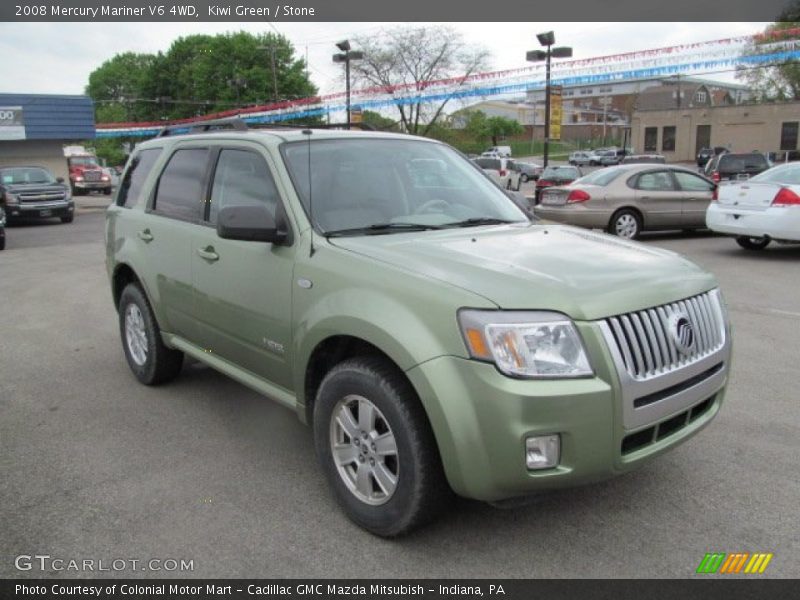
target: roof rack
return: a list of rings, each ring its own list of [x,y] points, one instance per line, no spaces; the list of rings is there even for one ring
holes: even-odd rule
[[[230,129],[241,131],[246,131],[248,128],[247,123],[239,117],[226,118],[189,123],[177,124],[166,126],[158,133],[156,137],[165,137],[173,134],[177,131],[181,131],[188,130],[189,133],[216,131]]]
[[[348,129],[347,123],[332,123],[316,124],[269,122],[248,124],[241,116],[227,118],[170,125],[163,127],[156,137],[166,137],[179,132],[186,132],[191,133],[233,130],[238,131],[246,131],[252,129]],[[374,127],[365,123],[351,123],[349,127],[367,131],[377,131]]]

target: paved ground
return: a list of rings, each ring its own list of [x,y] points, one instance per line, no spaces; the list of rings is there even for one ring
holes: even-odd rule
[[[502,510],[468,500],[454,503],[440,523],[400,541],[382,541],[352,526],[334,504],[314,460],[310,432],[297,422],[292,413],[206,368],[193,365],[174,383],[157,389],[137,385],[124,361],[103,266],[102,213],[82,210],[72,225],[9,227],[8,249],[0,254],[0,303],[4,315],[0,344],[0,577],[35,575],[14,570],[14,556],[41,553],[64,559],[171,558],[194,560],[193,576],[481,577],[690,577],[706,551],[774,551],[767,576],[800,577],[798,516],[800,413],[796,386],[800,353],[799,248],[773,247],[762,253],[746,253],[728,239],[703,235],[656,235],[644,242],[684,253],[717,274],[730,305],[735,334],[734,373],[726,404],[718,419],[698,437],[635,473],[599,485],[546,495],[526,507]]]

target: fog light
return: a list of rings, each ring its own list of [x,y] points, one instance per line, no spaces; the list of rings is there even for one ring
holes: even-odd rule
[[[551,468],[557,466],[560,458],[560,436],[557,434],[551,435],[530,437],[526,438],[526,464],[528,469],[537,470]]]

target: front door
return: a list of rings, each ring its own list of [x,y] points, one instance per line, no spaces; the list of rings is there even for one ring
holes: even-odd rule
[[[699,153],[702,148],[711,148],[711,125],[697,125],[695,156]]]
[[[681,171],[675,171],[674,174],[681,192],[682,204],[682,212],[681,223],[684,228],[700,228],[705,226],[705,215],[713,193],[715,185],[704,178],[692,173]]]
[[[257,146],[243,145],[235,147],[224,147],[218,152],[205,219],[205,227],[198,227],[192,241],[192,265],[198,340],[204,349],[284,388],[291,389],[291,312],[292,279],[295,247],[265,243],[222,239],[216,233],[217,214],[222,207],[265,205],[274,215],[281,210],[280,194],[272,175],[270,161]]]

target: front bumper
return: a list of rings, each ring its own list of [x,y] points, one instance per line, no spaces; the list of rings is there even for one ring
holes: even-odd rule
[[[105,181],[89,182],[85,181],[77,182],[73,181],[72,186],[77,189],[84,190],[99,190],[110,189],[112,185],[111,181]]]
[[[620,382],[620,375],[598,323],[577,323],[596,374],[589,378],[565,380],[526,380],[510,378],[500,373],[493,365],[452,356],[439,357],[408,370],[408,376],[418,392],[432,424],[449,484],[458,495],[486,501],[496,501],[533,493],[540,490],[570,487],[602,480],[631,470],[686,440],[710,422],[719,410],[727,383],[730,342],[710,360],[724,363],[712,382],[702,381],[661,400],[657,419],[633,426],[626,425],[625,404],[628,400]],[[525,440],[528,436],[560,435],[561,452],[559,466],[546,470],[528,470],[525,461]],[[627,441],[639,435],[651,435],[648,442],[631,448]],[[683,416],[683,424],[676,426],[676,419]]]
[[[74,214],[74,202],[71,200],[61,201],[31,202],[24,202],[17,204],[5,206],[5,211],[8,219],[28,219],[45,218],[66,217]]]
[[[713,231],[734,236],[761,237],[768,237],[772,239],[791,241],[800,241],[800,211],[799,207],[779,206],[772,206],[763,210],[751,210],[712,203],[709,207],[706,214],[706,226]]]

